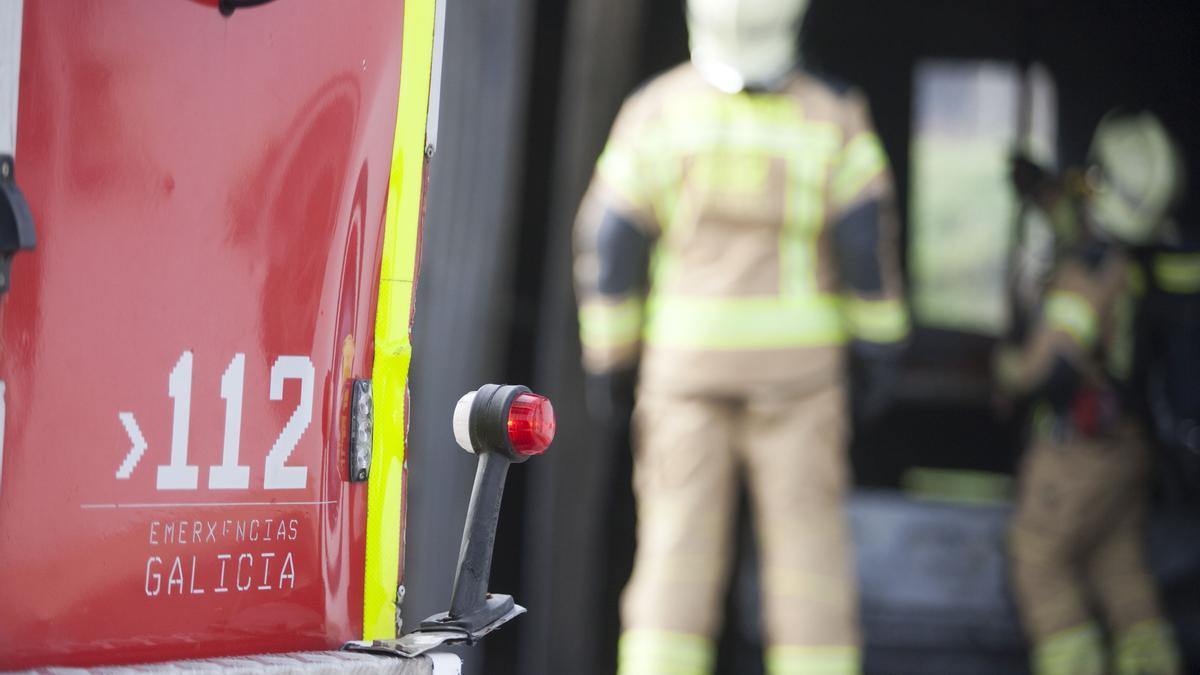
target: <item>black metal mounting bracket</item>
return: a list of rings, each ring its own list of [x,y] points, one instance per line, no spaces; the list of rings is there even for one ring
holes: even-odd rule
[[[0,296],[10,287],[12,258],[17,252],[32,249],[36,246],[35,224],[27,202],[15,181],[15,166],[14,157],[7,155],[0,155]]]
[[[271,0],[219,0],[218,7],[221,14],[227,17],[231,16],[236,9],[245,8],[261,5],[273,1]]]

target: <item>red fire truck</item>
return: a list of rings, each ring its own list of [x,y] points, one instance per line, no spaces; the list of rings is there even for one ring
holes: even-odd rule
[[[521,610],[503,597],[486,595],[487,565],[504,468],[544,449],[554,428],[550,404],[520,388],[486,388],[460,405],[460,442],[482,456],[453,607],[406,645],[394,641],[402,577],[409,334],[427,168],[436,146],[442,4],[433,0],[76,0],[65,2],[0,1],[0,123],[5,206],[0,235],[0,594],[0,669],[117,664],[335,649],[351,641],[389,653],[415,653],[448,640],[473,641]]]

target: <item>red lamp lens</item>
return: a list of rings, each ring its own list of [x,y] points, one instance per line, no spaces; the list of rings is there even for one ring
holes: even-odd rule
[[[511,406],[508,418],[508,437],[516,453],[527,456],[542,454],[547,449],[554,437],[556,426],[554,411],[549,398],[529,393],[522,393],[516,397]]]

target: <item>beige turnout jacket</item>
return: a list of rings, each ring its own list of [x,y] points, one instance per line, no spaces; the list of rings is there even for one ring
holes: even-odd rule
[[[862,96],[798,70],[781,92],[725,94],[706,83],[689,63],[653,80],[627,100],[617,119],[576,223],[576,275],[585,366],[595,372],[640,363],[642,386],[684,392],[730,393],[764,386],[808,389],[840,378],[842,348],[849,338],[886,344],[903,340],[909,331],[899,272],[892,182],[886,158]],[[643,241],[647,251],[640,259],[636,243]]]

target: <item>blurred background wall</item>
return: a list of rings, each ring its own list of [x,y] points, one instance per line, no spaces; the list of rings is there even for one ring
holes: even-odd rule
[[[430,178],[415,322],[404,617],[407,625],[446,608],[475,461],[452,443],[450,417],[457,397],[485,382],[523,383],[553,398],[559,421],[558,437],[548,455],[510,472],[490,587],[516,596],[531,611],[467,654],[467,673],[612,673],[617,630],[616,597],[630,570],[633,524],[629,449],[601,442],[587,423],[571,279],[571,227],[575,210],[621,100],[641,82],[687,57],[682,0],[448,0],[439,145]],[[1121,3],[1086,0],[999,2],[990,0],[815,0],[805,27],[805,58],[810,64],[865,88],[898,179],[904,213],[908,212],[915,73],[929,59],[1046,64],[1057,86],[1056,148],[1063,161],[1081,161],[1095,121],[1120,101],[1155,105],[1175,125],[1193,158],[1199,156],[1194,112],[1200,21],[1195,2]],[[928,586],[915,598],[887,595],[901,580],[875,576],[863,581],[877,601],[868,635],[881,654],[917,654],[931,664],[929,650],[955,640],[996,667],[972,670],[948,657],[944,672],[1021,672],[1022,653],[1006,604],[1000,548],[1004,505],[916,507],[911,520],[889,521],[896,504],[868,495],[854,512],[863,560],[887,570],[891,554],[920,549],[908,571],[927,580],[953,577],[966,586]],[[900,400],[879,424],[855,427],[854,456],[858,485],[875,491],[900,489],[914,467],[979,471],[1002,477],[1012,474],[1018,444],[1015,429],[994,417],[988,397],[988,358],[996,336],[929,325],[919,331]],[[758,667],[751,537],[745,534],[721,659],[726,672],[752,673]],[[1197,523],[1184,517],[1155,536],[1167,543],[1167,572],[1178,612],[1200,615],[1200,586],[1190,554],[1173,533]],[[895,633],[900,623],[926,630],[926,644],[911,633]],[[965,609],[953,603],[973,591],[984,600]],[[959,624],[956,634],[937,633],[941,621]],[[1188,218],[1198,224],[1194,186]]]

